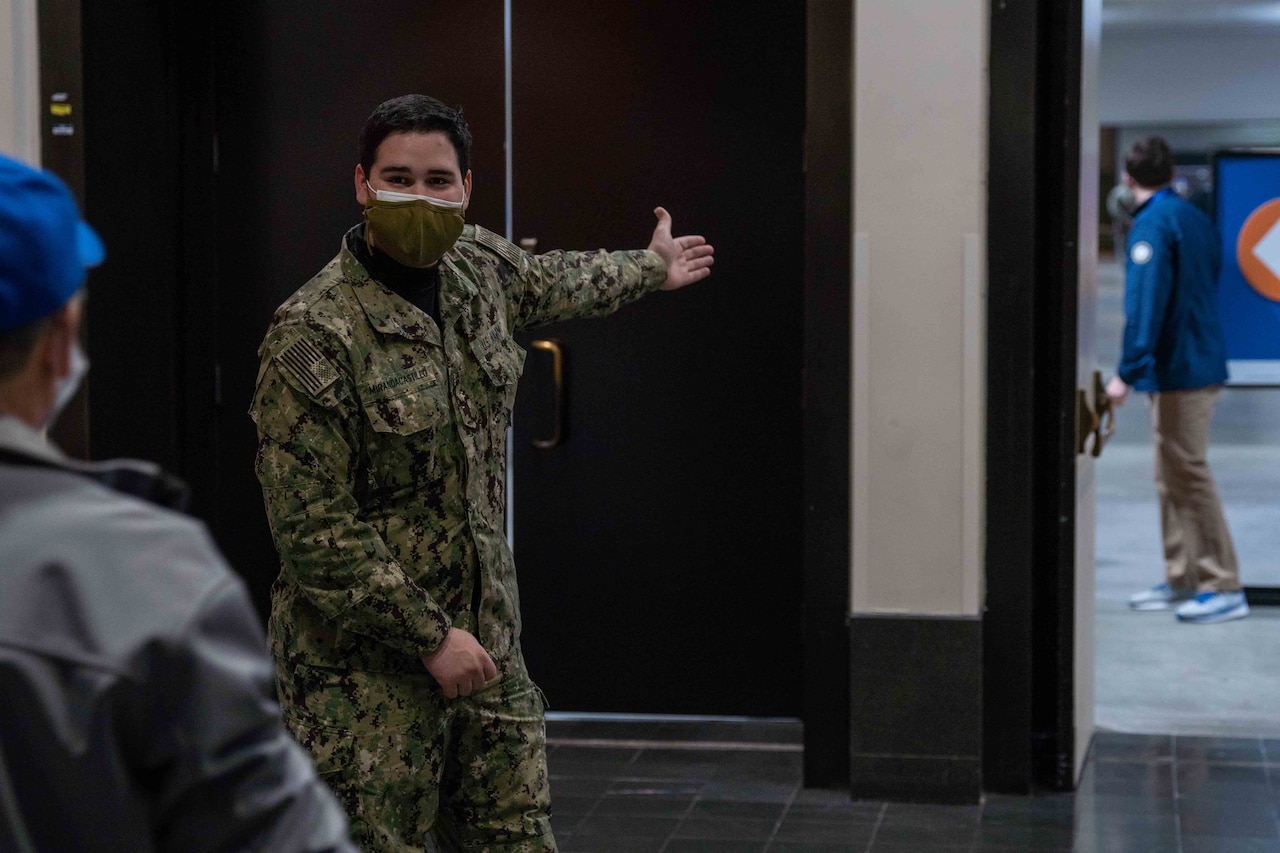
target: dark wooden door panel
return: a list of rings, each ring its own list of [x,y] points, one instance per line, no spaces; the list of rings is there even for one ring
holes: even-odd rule
[[[514,4],[515,237],[539,238],[539,249],[647,244],[657,203],[672,211],[678,231],[700,230],[718,246],[713,279],[683,293],[654,295],[608,320],[571,323],[541,331],[563,338],[569,361],[568,441],[555,451],[525,452],[549,427],[535,417],[551,396],[535,353],[518,403],[516,436],[517,563],[525,601],[526,653],[557,709],[799,715],[800,689],[801,478],[800,395],[802,303],[804,12],[779,12],[765,3],[705,5],[552,3],[540,0]],[[214,52],[218,139],[216,346],[223,400],[215,409],[216,534],[262,606],[277,568],[252,470],[253,428],[245,414],[257,365],[255,350],[272,310],[331,257],[345,228],[359,219],[350,184],[359,126],[378,100],[414,90],[463,106],[475,133],[473,220],[502,232],[504,167],[502,3],[396,4],[394,11],[351,18],[348,3],[308,3],[306,15],[250,4],[218,17]]]
[[[568,358],[567,441],[551,451],[531,448],[549,429],[549,372],[541,353],[532,352],[515,415],[515,546],[522,591],[525,657],[556,710],[799,716],[801,690],[800,622],[802,541],[801,399],[803,255],[804,8],[758,2],[609,4],[540,0],[515,4],[513,14],[514,237],[538,239],[538,249],[645,246],[657,204],[672,212],[677,233],[703,232],[717,248],[715,272],[709,280],[683,292],[653,294],[611,318],[558,324],[521,339],[560,339]]]

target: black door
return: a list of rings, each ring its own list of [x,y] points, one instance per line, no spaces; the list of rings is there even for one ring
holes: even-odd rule
[[[556,709],[790,715],[800,713],[801,417],[804,65],[804,9],[780,11],[765,3],[685,5],[672,2],[614,5],[530,0],[513,4],[515,237],[537,237],[540,249],[644,246],[657,203],[669,207],[679,231],[697,228],[718,246],[717,271],[707,283],[677,294],[656,294],[612,317],[543,331],[564,339],[569,360],[569,433],[561,448],[527,452],[548,385],[534,356],[522,389],[515,434],[516,546],[526,617],[525,653]],[[218,397],[189,419],[190,444],[211,448],[205,460],[215,534],[263,607],[277,566],[252,468],[254,433],[246,412],[258,363],[255,352],[272,310],[336,253],[342,232],[359,218],[351,184],[359,126],[378,100],[416,90],[462,105],[475,134],[472,221],[503,231],[503,3],[425,4],[402,0],[353,16],[350,5],[328,0],[291,7],[242,3],[217,15],[212,57],[216,158],[213,293],[193,293],[208,348],[189,351],[220,378]]]
[[[256,351],[273,310],[337,253],[343,233],[361,219],[352,178],[358,158],[358,134],[371,109],[387,97],[422,92],[462,107],[476,137],[471,165],[476,176],[471,217],[500,231],[504,215],[504,69],[502,0],[446,4],[398,0],[368,6],[328,0],[304,3],[235,3],[217,12],[214,60],[217,147],[216,290],[209,316],[194,317],[193,325],[212,324],[210,353],[221,381],[217,400],[206,418],[193,419],[192,430],[212,429],[208,466],[215,493],[212,527],[232,563],[249,581],[258,604],[265,610],[268,590],[279,568],[252,467],[257,438],[247,412],[257,371]]]
[[[562,444],[542,451],[531,444],[551,436],[554,393],[549,352],[532,347],[514,416],[514,545],[521,588],[525,655],[555,710],[799,716],[801,711],[802,425],[801,421],[804,224],[803,150],[805,49],[804,4],[654,2],[605,5],[584,0],[534,0],[513,4],[514,237],[537,239],[537,250],[643,247],[649,241],[656,204],[672,212],[677,233],[704,233],[717,249],[713,277],[679,293],[655,293],[608,319],[559,323],[520,340],[556,340],[564,351],[567,419]]]

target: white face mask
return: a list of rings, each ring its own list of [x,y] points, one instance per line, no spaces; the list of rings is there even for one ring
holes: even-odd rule
[[[61,380],[55,394],[55,399],[46,421],[46,427],[54,422],[73,398],[89,368],[89,361],[78,340],[74,340],[71,345],[69,370],[68,375]]]
[[[465,193],[463,200],[458,202],[453,202],[433,197],[392,191],[373,189],[366,180],[366,186],[378,201],[390,202],[425,201],[430,205],[448,211],[460,211],[465,206],[466,200]]]

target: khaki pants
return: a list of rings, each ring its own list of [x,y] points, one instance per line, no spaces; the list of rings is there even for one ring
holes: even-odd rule
[[[1174,588],[1193,589],[1197,592],[1230,592],[1240,589],[1238,563],[1217,490],[1206,460],[1210,419],[1221,387],[1150,394],[1149,403],[1155,448],[1155,478],[1160,505],[1167,580]]]

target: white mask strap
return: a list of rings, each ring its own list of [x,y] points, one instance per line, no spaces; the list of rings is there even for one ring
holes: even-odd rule
[[[462,210],[466,203],[466,196],[464,191],[464,199],[458,203],[429,196],[419,195],[386,190],[375,190],[366,180],[366,186],[377,201],[395,202],[423,201],[434,207],[452,212]]]

